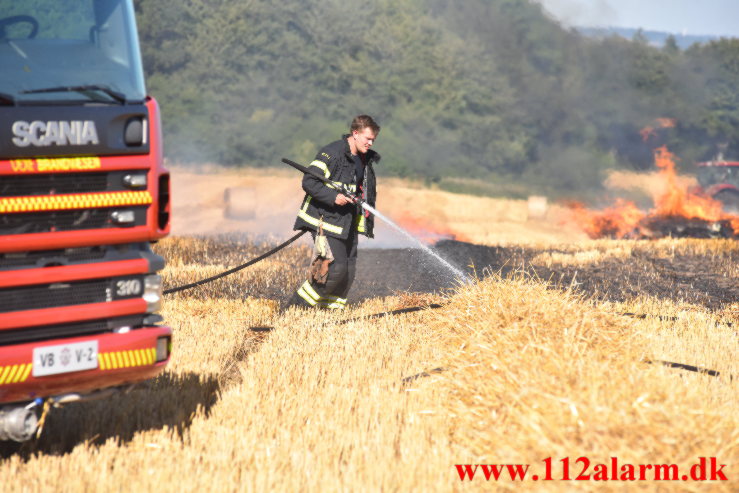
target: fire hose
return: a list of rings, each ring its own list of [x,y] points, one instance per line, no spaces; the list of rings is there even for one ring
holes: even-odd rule
[[[365,207],[364,200],[353,192],[349,190],[345,184],[340,184],[341,186],[325,177],[317,171],[299,164],[287,158],[282,158],[282,162],[289,165],[305,174],[310,175],[323,182],[327,185],[340,191],[354,202],[357,203],[363,207]]]
[[[295,241],[308,231],[301,231],[286,241],[269,251],[245,263],[211,277],[200,280],[189,284],[168,289],[162,292],[164,294],[168,294],[185,290],[205,284],[216,280],[234,273],[250,266],[276,253],[289,245]]]

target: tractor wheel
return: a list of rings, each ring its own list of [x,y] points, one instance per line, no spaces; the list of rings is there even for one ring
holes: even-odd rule
[[[739,215],[739,192],[732,190],[722,190],[715,194],[713,198],[719,201],[723,204],[723,211],[729,214],[735,215]]]

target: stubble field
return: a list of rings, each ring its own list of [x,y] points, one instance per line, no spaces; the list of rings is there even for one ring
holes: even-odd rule
[[[280,311],[280,304],[304,278],[309,249],[302,240],[263,262],[210,285],[166,296],[163,315],[175,334],[173,358],[164,375],[112,400],[68,406],[51,414],[41,439],[0,460],[2,491],[297,491],[433,491],[498,489],[583,490],[663,489],[736,491],[739,479],[739,287],[739,245],[728,240],[593,241],[559,223],[555,211],[540,219],[527,218],[525,203],[458,196],[393,182],[383,187],[431,204],[413,211],[415,220],[437,204],[444,213],[427,216],[428,234],[455,233],[457,240],[440,240],[437,251],[475,278],[470,284],[458,284],[417,251],[384,234],[378,240],[390,248],[361,250],[358,277],[345,313]],[[256,225],[263,220],[277,224],[275,218],[223,219],[222,189],[200,185],[185,199],[207,219],[186,227],[196,213],[175,215],[175,235],[154,246],[169,262],[163,274],[167,288],[202,279],[257,256],[292,234],[288,226],[268,238]],[[701,457],[716,457],[730,480],[717,482],[533,481],[534,473],[543,479],[545,459],[552,458],[554,480],[562,477],[560,460],[569,457],[573,479],[582,469],[578,456],[603,464],[678,464],[682,475]],[[460,480],[455,464],[530,464],[526,481]],[[399,220],[408,215],[404,200],[381,202],[381,209]],[[475,212],[496,206],[500,215],[474,223]],[[713,370],[717,375],[671,367],[660,360]],[[402,313],[388,313],[417,306],[427,309]]]

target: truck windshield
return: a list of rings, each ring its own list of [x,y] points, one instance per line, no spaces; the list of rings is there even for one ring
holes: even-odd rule
[[[80,103],[92,102],[118,104],[125,101],[142,101],[146,94],[135,23],[135,18],[131,0],[0,0],[0,105],[47,102]]]

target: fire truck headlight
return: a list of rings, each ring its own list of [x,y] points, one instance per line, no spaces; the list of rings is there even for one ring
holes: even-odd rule
[[[142,146],[146,141],[146,119],[139,117],[134,117],[127,121],[124,131],[124,141],[127,146]]]
[[[157,275],[148,275],[144,277],[144,292],[143,297],[147,304],[147,313],[151,313],[159,311],[161,309],[162,289],[162,285],[161,276]]]
[[[171,339],[168,337],[160,337],[157,339],[156,350],[156,361],[158,362],[166,360],[169,356],[171,351]]]
[[[134,211],[130,210],[119,210],[112,212],[111,217],[112,222],[118,225],[133,225],[135,221],[135,216]]]
[[[147,174],[128,174],[123,177],[123,182],[126,187],[133,189],[141,189],[146,188],[147,184]]]

